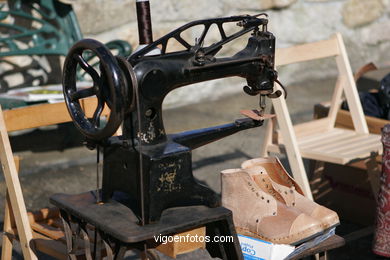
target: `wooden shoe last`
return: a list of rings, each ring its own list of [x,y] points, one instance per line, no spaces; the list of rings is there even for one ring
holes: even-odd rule
[[[327,229],[339,224],[339,219],[337,213],[314,202],[304,196],[300,187],[286,171],[277,157],[269,157],[267,158],[258,158],[245,161],[241,167],[247,171],[258,185],[264,185],[266,182],[269,188],[266,191],[270,194],[278,193],[274,197],[289,207],[293,207],[306,214],[320,221],[323,229]]]
[[[318,221],[294,208],[289,208],[284,204],[278,201],[271,195],[265,192],[258,186],[247,172],[241,169],[229,169],[222,172],[221,176],[222,182],[222,205],[233,211],[233,219],[237,232],[244,235],[258,238],[275,243],[288,244],[297,244],[317,235],[322,232],[321,223]]]

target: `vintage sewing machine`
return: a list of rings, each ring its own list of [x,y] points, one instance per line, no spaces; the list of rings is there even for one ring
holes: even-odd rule
[[[233,16],[191,22],[149,44],[126,59],[114,57],[104,45],[94,40],[89,39],[81,40],[72,47],[65,61],[63,80],[65,100],[76,127],[87,137],[87,147],[103,147],[103,178],[101,192],[89,192],[77,195],[56,194],[51,198],[52,202],[61,209],[65,221],[67,233],[71,235],[71,222],[77,221],[82,228],[86,223],[95,226],[108,245],[114,242],[126,246],[131,245],[143,249],[140,245],[156,234],[170,234],[203,225],[213,234],[235,234],[230,211],[220,207],[220,198],[214,191],[196,182],[193,176],[191,150],[243,130],[263,125],[262,111],[258,112],[258,121],[251,118],[239,119],[232,123],[224,125],[174,134],[167,134],[164,129],[162,114],[162,103],[167,94],[174,89],[195,83],[210,80],[236,76],[246,79],[244,90],[247,94],[260,97],[260,107],[264,109],[264,97],[280,97],[281,91],[275,92],[273,86],[277,76],[274,66],[275,38],[267,29],[268,20],[262,16]],[[237,238],[235,243],[221,246],[211,245],[207,247],[211,255],[225,259],[237,259],[242,257]],[[247,33],[251,33],[246,46],[233,56],[224,58],[215,57],[225,44]],[[93,86],[86,89],[78,89],[76,85],[76,66],[80,66],[93,78]],[[79,101],[90,96],[97,96],[98,105],[92,119],[86,117]],[[204,25],[204,30],[193,46],[181,37],[183,32],[197,25]],[[202,46],[211,25],[216,25],[220,31],[221,40],[209,46]],[[84,55],[89,51],[98,56],[100,64],[100,73],[85,61]],[[168,41],[173,39],[180,43],[185,50],[170,53],[166,52]],[[99,125],[99,118],[104,106],[109,106],[111,113],[105,125]],[[235,23],[240,29],[228,37],[223,27],[225,23]],[[123,134],[119,136],[112,136],[123,123]],[[159,46],[162,53],[155,55],[149,54]]]

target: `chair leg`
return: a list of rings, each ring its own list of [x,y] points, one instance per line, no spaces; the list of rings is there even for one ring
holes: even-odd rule
[[[16,166],[13,156],[3,115],[1,108],[0,109],[0,158],[6,183],[9,196],[9,202],[12,202],[12,210],[17,228],[24,259],[29,260],[38,260],[33,250],[33,239],[31,227],[29,222],[25,204]]]
[[[263,143],[260,150],[260,157],[267,157],[268,155],[268,147],[272,142],[273,123],[272,119],[271,118],[270,120],[268,120],[265,131],[265,135],[264,138]]]
[[[5,211],[3,226],[3,232],[4,230],[3,236],[2,247],[1,260],[5,260],[12,259],[12,244],[13,240],[9,234],[12,232],[12,222],[13,216],[10,202],[8,192],[6,192],[6,196]]]
[[[300,185],[306,197],[313,201],[313,198],[310,187],[303,161],[298,145],[298,143],[288,110],[286,102],[283,97],[276,99],[272,99],[273,106],[276,114],[278,123],[285,147],[288,159],[292,174],[297,183]]]
[[[327,255],[327,251],[323,251],[325,252],[322,252],[318,254],[318,259],[321,260],[327,260],[328,259]]]
[[[309,173],[310,177],[309,176],[310,183],[310,187],[314,198],[317,198],[320,191],[320,187],[319,186],[321,185],[323,178],[323,174],[325,162],[321,161],[317,161],[311,160],[310,165],[311,163],[310,168],[311,168]]]

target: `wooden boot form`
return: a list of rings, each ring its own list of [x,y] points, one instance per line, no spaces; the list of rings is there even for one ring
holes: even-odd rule
[[[264,191],[256,184],[248,173],[241,169],[229,169],[222,171],[221,175],[222,183],[222,205],[233,211],[233,219],[237,232],[244,235],[258,238],[275,243],[288,244],[298,244],[322,232],[322,230],[320,222],[301,212],[293,208],[289,208],[284,204],[278,201],[272,196]]]

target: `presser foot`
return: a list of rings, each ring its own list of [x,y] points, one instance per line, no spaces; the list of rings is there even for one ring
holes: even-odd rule
[[[263,114],[258,110],[252,109],[254,110],[241,110],[240,113],[245,116],[254,120],[259,121],[267,119],[269,119],[273,118],[277,115],[271,114]]]

